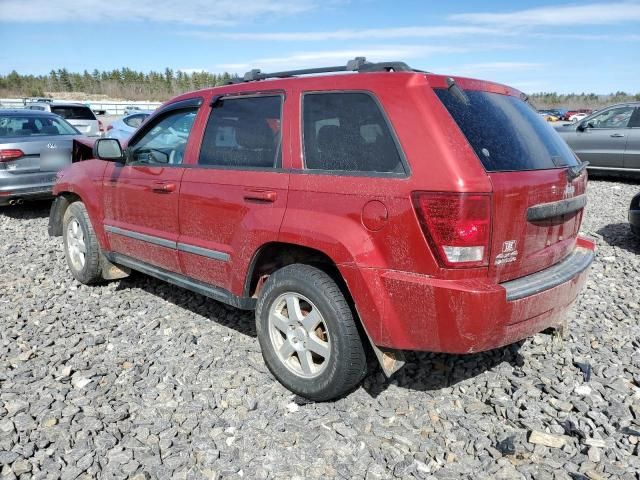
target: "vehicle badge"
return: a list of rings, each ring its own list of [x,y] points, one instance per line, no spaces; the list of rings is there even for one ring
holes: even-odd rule
[[[570,181],[566,186],[564,192],[564,198],[567,199],[573,197],[575,193],[575,187]]]
[[[516,250],[517,241],[515,240],[510,240],[503,242],[503,244],[502,253],[510,253]]]
[[[515,262],[518,256],[517,244],[517,240],[508,240],[503,242],[502,247],[502,252],[496,256],[495,261],[495,265],[500,265]]]
[[[57,148],[55,143],[48,143],[46,148],[53,149]]]

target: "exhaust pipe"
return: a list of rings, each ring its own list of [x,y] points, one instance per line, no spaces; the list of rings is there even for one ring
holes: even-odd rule
[[[17,198],[19,199],[13,199],[9,200],[9,205],[11,206],[18,205],[22,205],[23,203],[23,199],[21,198]]]
[[[12,206],[16,204],[16,200],[15,199],[11,199],[10,201],[9,199],[9,205]]]
[[[24,202],[22,198],[20,198],[16,200],[16,205],[23,205]]]

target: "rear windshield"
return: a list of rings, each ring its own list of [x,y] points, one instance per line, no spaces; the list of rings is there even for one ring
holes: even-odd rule
[[[50,115],[46,116],[39,116],[33,115],[23,116],[15,115],[6,116],[0,115],[0,138],[7,137],[20,137],[43,136],[66,135],[79,135],[78,131],[68,123],[61,119]]]
[[[82,106],[51,106],[51,111],[56,114],[59,115],[68,120],[97,120],[94,114],[90,108]]]
[[[475,90],[465,90],[462,95],[454,95],[453,89],[434,89],[437,95],[456,122],[488,172],[534,170],[549,169],[576,165],[578,163],[573,153],[566,143],[540,115],[521,99],[511,96]]]

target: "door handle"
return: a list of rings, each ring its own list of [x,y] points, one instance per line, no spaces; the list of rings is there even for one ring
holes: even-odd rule
[[[609,137],[617,138],[621,138],[625,137],[625,135],[620,133],[614,133],[609,135],[611,136]]]
[[[155,193],[171,193],[175,191],[176,187],[177,186],[173,183],[157,182],[153,184],[152,191]]]
[[[247,201],[270,203],[275,202],[278,194],[274,191],[254,190],[246,190],[244,196],[244,200]]]

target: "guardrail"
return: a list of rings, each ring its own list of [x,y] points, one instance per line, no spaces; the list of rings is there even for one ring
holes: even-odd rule
[[[154,110],[163,104],[160,102],[140,102],[136,101],[128,102],[124,101],[120,102],[106,102],[98,101],[76,100],[64,100],[64,102],[84,104],[96,112],[103,112],[108,115],[124,115],[125,109],[130,106],[136,107],[142,110]],[[7,99],[1,98],[0,103],[3,108],[24,108],[26,101],[23,99]]]

